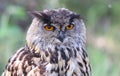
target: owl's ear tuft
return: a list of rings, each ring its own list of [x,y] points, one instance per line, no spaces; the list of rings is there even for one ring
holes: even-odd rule
[[[34,17],[38,17],[37,18],[42,20],[47,23],[50,21],[50,16],[49,16],[43,12],[37,11],[33,11],[31,12],[27,12],[30,14]]]
[[[78,14],[72,14],[70,15],[71,19],[77,18],[78,19],[82,19],[80,15]]]
[[[82,19],[80,15],[78,14],[73,14],[75,13],[71,14],[70,15],[70,22],[73,22],[74,19]]]
[[[41,18],[42,18],[42,14],[38,11],[29,11],[28,13],[34,17]]]

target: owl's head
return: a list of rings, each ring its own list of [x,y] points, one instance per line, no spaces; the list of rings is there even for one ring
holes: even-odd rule
[[[45,10],[41,12],[37,11],[34,11],[30,13],[36,18],[34,18],[30,27],[27,33],[27,38],[26,36],[27,43],[31,48],[31,46],[34,47],[38,46],[41,47],[39,46],[55,45],[66,44],[66,45],[71,43],[71,45],[75,43],[78,44],[83,44],[85,41],[85,36],[86,38],[85,34],[86,32],[84,24],[80,16],[81,15],[76,14],[76,13],[64,8],[59,8],[61,9]]]

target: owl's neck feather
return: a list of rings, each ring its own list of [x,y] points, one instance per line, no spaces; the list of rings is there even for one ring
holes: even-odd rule
[[[45,43],[41,41],[40,43],[38,42],[36,42],[29,44],[28,45],[29,48],[32,53],[39,54],[41,58],[45,59],[49,59],[45,61],[52,62],[54,62],[52,63],[56,62],[62,58],[62,59],[69,60],[72,56],[73,58],[76,57],[78,54],[78,52],[82,52],[81,53],[85,50],[83,50],[85,47],[85,43],[84,45],[85,42],[81,40],[77,41],[79,42],[73,42],[69,41],[65,43],[59,43],[61,44],[57,43],[43,44]],[[45,57],[50,57],[48,56],[52,57],[53,60],[47,58]],[[54,59],[54,58],[58,58],[59,59]]]
[[[64,69],[65,69],[69,67],[69,66],[72,67],[68,69],[72,70],[70,74],[70,75],[66,75],[68,76],[72,76],[71,75],[72,72],[73,74],[73,69],[74,71],[76,66],[78,70],[79,69],[78,62],[80,63],[80,62],[82,63],[82,67],[85,68],[85,66],[83,66],[83,62],[84,64],[83,60],[81,59],[85,59],[88,60],[87,57],[88,57],[86,52],[84,48],[85,48],[84,43],[84,41],[78,42],[73,42],[69,41],[68,43],[60,44],[49,44],[45,45],[42,43],[35,44],[31,46],[28,44],[29,46],[28,47],[32,54],[33,53],[37,58],[39,57],[40,59],[41,60],[35,63],[39,64],[40,62],[44,62],[46,66],[46,71],[51,71],[49,70],[55,69],[57,71],[58,66],[59,68],[59,72],[61,76],[63,76],[65,72],[66,71],[61,70]],[[48,75],[50,74],[49,72]],[[84,61],[86,62],[85,60]]]

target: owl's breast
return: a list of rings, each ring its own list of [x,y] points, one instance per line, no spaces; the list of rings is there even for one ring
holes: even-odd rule
[[[87,54],[83,49],[77,48],[72,49],[74,48],[69,49],[71,48],[65,48],[57,49],[56,47],[55,51],[53,51],[49,49],[49,51],[45,52],[46,53],[44,54],[48,56],[48,60],[49,60],[47,65],[45,66],[46,70],[46,72],[47,76],[90,76],[91,69],[88,58]]]

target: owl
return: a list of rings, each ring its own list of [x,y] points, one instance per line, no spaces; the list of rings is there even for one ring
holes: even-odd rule
[[[2,76],[91,76],[91,69],[89,59],[86,50],[86,45],[85,47],[86,39],[86,29],[83,21],[81,17],[81,16],[76,13],[64,8],[58,8],[60,9],[55,9],[39,11],[32,11],[31,13],[34,17],[34,18],[28,30],[26,37],[26,45],[18,50],[9,60],[3,73],[2,72]]]

